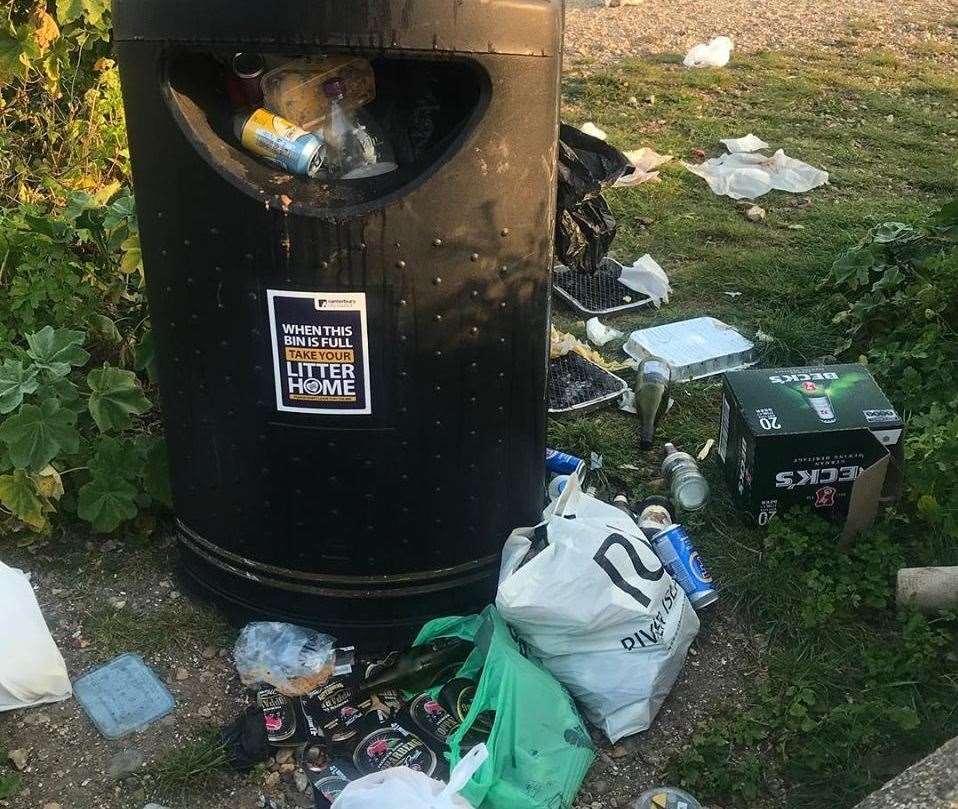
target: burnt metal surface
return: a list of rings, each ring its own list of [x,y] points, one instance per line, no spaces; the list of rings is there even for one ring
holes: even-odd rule
[[[305,45],[334,48],[544,56],[554,57],[561,53],[563,0],[281,0],[267,0],[239,5],[235,0],[113,0],[114,40],[235,44],[240,51],[255,43],[263,49],[279,44]]]
[[[430,616],[474,612],[494,596],[501,545],[513,527],[536,521],[542,504],[549,299],[555,205],[559,59],[483,55],[469,65],[482,79],[474,111],[395,188],[312,184],[265,166],[229,142],[202,93],[177,80],[175,67],[183,46],[136,39],[137,31],[150,40],[151,15],[135,30],[130,16],[135,8],[177,15],[188,4],[198,31],[216,31],[207,13],[219,3],[120,3],[120,63],[152,323],[156,339],[163,415],[170,452],[174,502],[188,574],[243,611],[320,626],[343,638],[393,643],[408,637]],[[371,415],[323,415],[276,410],[266,289],[366,293],[372,402]],[[484,4],[487,31],[500,30],[490,6],[530,7],[530,26],[550,3]],[[423,59],[461,63],[463,57],[423,53]],[[312,25],[308,16],[290,31],[301,37]],[[225,51],[246,47],[237,39]]]
[[[553,275],[553,288],[575,311],[587,317],[618,313],[646,306],[652,303],[652,299],[622,284],[618,279],[622,269],[622,265],[606,256],[595,273],[585,273],[557,266]]]
[[[619,377],[574,352],[550,360],[548,374],[548,394],[549,412],[553,414],[580,414],[590,412],[611,403],[620,397],[627,388],[627,383]]]

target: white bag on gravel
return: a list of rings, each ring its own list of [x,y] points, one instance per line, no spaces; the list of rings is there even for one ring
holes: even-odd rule
[[[683,62],[685,66],[694,68],[713,67],[723,67],[728,64],[734,46],[732,40],[726,36],[720,36],[712,39],[706,44],[699,44],[692,47],[687,53]]]
[[[64,661],[48,629],[27,575],[0,562],[0,662],[0,711],[4,711],[64,700],[72,696],[72,689]]]
[[[561,495],[543,512],[544,522],[536,528],[516,529],[504,547],[496,607],[534,653],[579,703],[585,715],[614,742],[623,737],[647,729],[674,684],[700,623],[686,596],[665,569],[634,521],[626,513],[581,491],[578,476],[572,475]],[[547,531],[548,546],[523,564],[534,538]]]

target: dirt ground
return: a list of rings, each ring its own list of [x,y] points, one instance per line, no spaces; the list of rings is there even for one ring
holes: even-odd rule
[[[645,0],[638,5],[606,8],[601,0],[568,0],[565,47],[567,67],[592,62],[607,63],[629,57],[668,53],[684,54],[692,46],[722,34],[731,37],[737,50],[750,51],[813,48],[839,45],[863,51],[880,47],[902,55],[925,46],[930,41],[958,38],[958,3],[953,0],[801,0],[721,0],[707,4],[693,0]]]

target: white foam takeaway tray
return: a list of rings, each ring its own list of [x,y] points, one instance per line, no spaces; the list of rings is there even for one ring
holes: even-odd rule
[[[638,361],[650,356],[660,357],[670,365],[676,382],[689,381],[748,367],[754,364],[758,358],[755,344],[733,328],[715,318],[701,317],[638,330],[631,333],[623,348],[628,355]]]

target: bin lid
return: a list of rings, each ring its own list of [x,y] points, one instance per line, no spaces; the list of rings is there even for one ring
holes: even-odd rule
[[[517,55],[554,56],[560,52],[563,20],[563,0],[282,0],[254,0],[113,0],[115,41],[163,41],[186,44],[213,44],[304,45],[334,48],[351,48],[462,53],[493,53]]]

